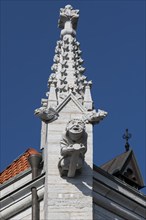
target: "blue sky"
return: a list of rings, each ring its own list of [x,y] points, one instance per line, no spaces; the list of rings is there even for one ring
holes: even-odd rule
[[[85,74],[89,80],[93,80],[92,92],[95,108],[103,109],[108,112],[108,116],[98,125],[94,126],[94,164],[100,165],[125,151],[124,145],[125,141],[121,138],[126,128],[132,133],[132,137],[129,142],[135,154],[143,176],[145,180],[146,154],[145,131],[145,24],[145,1],[64,1],[60,1],[1,1],[1,159],[0,166],[1,170],[5,169],[8,165],[28,148],[32,147],[39,150],[40,140],[40,120],[33,115],[35,109],[40,106],[41,97],[42,99],[47,91],[47,81],[51,71],[51,67],[53,63],[54,50],[60,35],[60,31],[57,26],[59,15],[59,9],[67,4],[71,4],[76,9],[80,9],[80,16],[77,31],[77,39],[81,44],[82,56],[86,70]]]

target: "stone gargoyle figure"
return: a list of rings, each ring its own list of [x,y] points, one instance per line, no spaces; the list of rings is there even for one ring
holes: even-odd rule
[[[70,121],[69,121],[66,128],[66,132],[63,136],[62,140],[60,141],[61,153],[60,151],[61,157],[59,161],[58,166],[60,173],[61,176],[74,177],[77,170],[80,174],[81,173],[84,161],[84,156],[87,150],[87,134],[85,131],[85,124],[82,120],[78,119],[74,119]]]
[[[51,107],[47,109],[46,107],[39,107],[41,108],[37,108],[34,113],[36,116],[37,116],[43,121],[47,123],[49,123],[57,119],[58,117],[58,113],[55,111],[56,110]]]
[[[104,117],[106,117],[108,113],[102,110],[98,109],[97,113],[96,110],[94,110],[85,114],[83,117],[83,121],[86,123],[98,124],[100,121],[104,119]]]

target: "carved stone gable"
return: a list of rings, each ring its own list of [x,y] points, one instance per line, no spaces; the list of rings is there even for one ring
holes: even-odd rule
[[[61,105],[58,105],[56,109],[59,113],[61,111],[70,112],[82,112],[82,113],[86,111],[86,110],[76,98],[73,94],[69,94],[66,98],[66,99],[63,100],[60,104]]]

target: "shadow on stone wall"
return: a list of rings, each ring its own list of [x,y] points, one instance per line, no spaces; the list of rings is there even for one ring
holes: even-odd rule
[[[62,178],[65,179],[68,183],[72,184],[81,192],[86,196],[88,196],[92,197],[92,193],[93,179],[93,171],[89,165],[85,162],[84,163],[83,170],[81,174],[80,173],[76,173],[76,176],[72,178],[64,177]]]

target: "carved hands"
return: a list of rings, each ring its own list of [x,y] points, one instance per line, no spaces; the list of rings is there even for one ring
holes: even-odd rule
[[[86,151],[86,147],[81,143],[80,144],[76,143],[74,144],[72,144],[68,146],[61,149],[61,154],[62,156],[66,156],[75,151],[79,151],[83,153]]]

